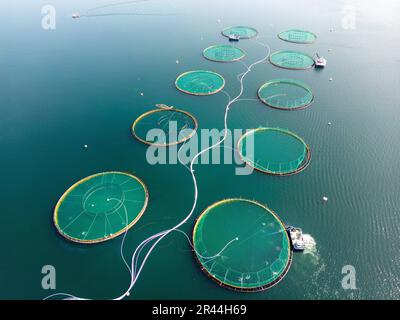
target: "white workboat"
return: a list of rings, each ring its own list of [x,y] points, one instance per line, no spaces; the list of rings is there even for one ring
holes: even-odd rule
[[[302,230],[301,228],[297,228],[292,226],[288,226],[286,229],[289,235],[294,252],[295,251],[303,251],[305,248],[305,242],[303,238]]]
[[[315,60],[315,67],[318,68],[322,68],[326,66],[327,62],[325,58],[318,55],[318,53],[316,54],[317,58]]]
[[[228,37],[230,41],[239,41],[240,37],[239,35],[234,33],[230,33]]]

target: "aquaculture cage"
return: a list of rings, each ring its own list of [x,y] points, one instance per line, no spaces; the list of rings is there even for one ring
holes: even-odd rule
[[[298,70],[302,70],[310,68],[314,66],[314,58],[309,55],[305,53],[291,50],[285,51],[278,51],[274,53],[269,56],[269,61],[275,66],[287,69]]]
[[[300,81],[292,79],[275,79],[267,82],[260,87],[258,91],[258,97],[262,102],[271,107],[284,110],[293,110],[305,108],[313,102],[314,96],[311,88],[306,84]]]
[[[225,84],[225,80],[222,76],[215,72],[203,70],[196,70],[194,71],[189,71],[179,75],[175,82],[177,89],[185,93],[193,95],[211,95],[217,93],[222,90]]]
[[[163,105],[158,105],[160,108],[146,112],[137,118],[132,125],[131,130],[134,137],[141,142],[150,145],[161,147],[165,147],[180,144],[190,139],[195,133],[198,127],[198,123],[195,117],[188,112]]]
[[[116,237],[130,228],[138,221],[146,209],[148,201],[148,192],[143,182],[138,178],[129,173],[119,172],[104,172],[89,176],[79,181],[70,187],[62,196],[56,205],[54,212],[54,223],[59,233],[64,237],[72,241],[80,243],[93,243],[102,242]]]
[[[234,62],[239,60],[245,57],[245,53],[246,54],[244,50],[235,46],[229,45],[216,45],[206,48],[203,52],[203,56],[207,59],[212,61],[221,62]]]
[[[313,33],[309,31],[296,29],[291,29],[282,32],[278,34],[278,37],[283,40],[286,41],[294,43],[305,44],[309,44],[314,42],[317,38],[317,36]]]
[[[222,33],[224,36],[229,37],[230,35],[234,35],[239,37],[241,39],[249,39],[257,36],[258,35],[258,31],[254,28],[246,26],[232,26],[234,27],[229,27],[223,30]]]
[[[284,225],[277,215],[270,209],[255,201],[244,199],[227,199],[215,203],[207,208],[200,216],[196,222],[193,232],[193,240],[195,256],[203,271],[212,279],[222,286],[239,291],[259,291],[267,289],[273,286],[283,279],[291,265],[292,255],[289,238]]]
[[[249,166],[261,172],[273,175],[283,176],[295,174],[300,172],[306,168],[310,162],[311,158],[311,153],[308,145],[297,135],[287,130],[279,128],[262,127],[248,131],[240,137],[237,145],[237,149],[241,159]]]

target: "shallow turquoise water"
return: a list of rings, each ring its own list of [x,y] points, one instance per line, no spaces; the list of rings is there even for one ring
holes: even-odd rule
[[[135,118],[158,103],[170,104],[188,111],[198,118],[200,128],[223,128],[223,118],[227,97],[222,93],[207,97],[188,96],[175,89],[174,82],[179,73],[195,69],[211,69],[226,78],[225,90],[233,96],[240,90],[235,76],[245,69],[240,63],[220,64],[202,58],[203,49],[213,44],[226,43],[219,31],[230,25],[249,25],[256,28],[272,50],[300,50],[312,54],[317,51],[328,59],[328,67],[320,73],[314,70],[296,71],[279,69],[269,64],[258,65],[246,79],[244,98],[255,98],[258,87],[270,79],[295,77],[313,87],[315,102],[309,109],[291,112],[271,109],[260,102],[246,101],[233,106],[228,119],[230,128],[252,128],[261,125],[288,128],[302,136],[312,148],[311,165],[299,175],[283,178],[254,173],[250,176],[235,176],[235,165],[197,165],[199,200],[195,216],[182,228],[190,234],[196,216],[210,204],[223,198],[242,196],[265,203],[287,223],[300,226],[316,240],[316,249],[307,254],[296,254],[290,271],[279,285],[265,292],[253,294],[240,294],[218,287],[201,272],[185,239],[179,234],[168,236],[152,254],[130,297],[134,299],[172,298],[269,299],[291,299],[400,298],[400,259],[398,233],[400,222],[400,146],[399,39],[398,4],[395,0],[376,5],[374,1],[272,1],[256,0],[239,2],[232,6],[230,1],[157,1],[101,10],[102,14],[130,12],[176,14],[172,16],[129,15],[107,15],[72,20],[69,15],[76,10],[84,11],[107,1],[53,1],[57,11],[57,30],[47,31],[42,30],[40,9],[46,0],[19,5],[9,0],[0,4],[0,32],[3,43],[0,53],[0,136],[2,177],[0,211],[1,241],[0,298],[40,299],[52,293],[41,288],[42,265],[53,264],[57,271],[57,290],[91,298],[113,298],[125,291],[129,282],[129,275],[120,257],[120,239],[93,246],[72,244],[59,237],[52,223],[52,212],[58,199],[69,186],[85,176],[107,170],[130,171],[146,182],[150,196],[149,206],[142,218],[129,232],[126,240],[125,255],[130,255],[141,240],[182,220],[191,209],[193,198],[193,184],[187,169],[177,165],[150,166],[146,161],[146,147],[131,137],[130,126]],[[314,45],[300,45],[283,42],[276,37],[279,32],[291,28],[302,28],[315,32],[319,37]],[[357,290],[347,291],[341,288],[342,266],[352,264],[357,270]],[[243,61],[249,64],[265,55],[264,49],[251,40],[239,41],[248,54]],[[343,7],[350,3],[357,9],[355,30],[341,28]],[[320,202],[323,195],[330,197],[327,203]]]

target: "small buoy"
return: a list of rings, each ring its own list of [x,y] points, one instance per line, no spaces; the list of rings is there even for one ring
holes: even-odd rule
[[[129,291],[125,294],[128,296],[130,296],[130,292]]]
[[[328,201],[328,197],[324,196],[322,199],[324,200],[322,201],[326,201],[324,202]]]
[[[179,64],[179,60],[176,60],[176,64]]]
[[[88,148],[88,145],[86,144],[85,143],[84,148]]]
[[[329,127],[332,123],[330,122],[328,122]]]
[[[331,77],[330,76],[329,81],[333,81],[333,78]]]
[[[142,96],[145,94],[142,92],[139,94]]]

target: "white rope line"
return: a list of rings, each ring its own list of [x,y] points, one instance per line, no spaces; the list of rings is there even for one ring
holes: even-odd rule
[[[67,226],[62,229],[63,230],[65,230],[77,220],[81,215],[87,211],[85,208],[81,213],[70,222]]]
[[[95,221],[98,216],[98,213],[96,213],[95,218],[94,216],[93,220],[90,225],[87,232],[86,232],[84,237],[83,240],[86,240],[86,238],[90,232],[92,227],[93,227],[93,225]]]
[[[126,235],[127,237],[128,230],[126,229],[124,233],[123,239],[122,240],[120,248],[120,254],[124,263],[127,268],[130,274],[132,272],[130,267],[126,260],[124,255],[123,253],[123,249],[125,241]],[[126,220],[125,224],[125,228],[127,228],[128,225],[128,216],[125,204],[122,204],[123,207],[125,212]]]

